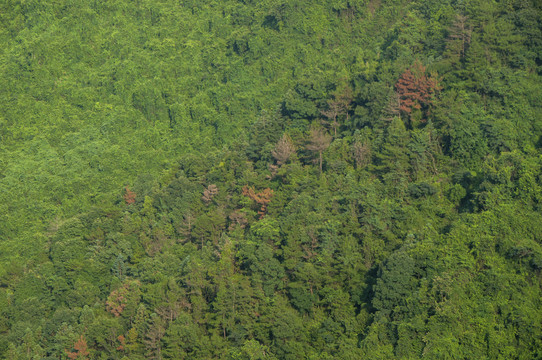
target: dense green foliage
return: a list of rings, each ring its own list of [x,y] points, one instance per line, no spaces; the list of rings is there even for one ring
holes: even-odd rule
[[[4,0],[0,8],[0,359],[212,359],[534,359],[542,357],[542,5],[536,0],[338,0],[323,2],[308,0],[223,1],[207,0],[115,0],[103,1]]]

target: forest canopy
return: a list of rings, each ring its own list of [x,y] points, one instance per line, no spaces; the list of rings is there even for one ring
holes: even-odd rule
[[[542,4],[536,0],[331,0],[243,0],[117,0],[103,1],[4,0],[0,6],[0,359],[540,359],[542,344]]]

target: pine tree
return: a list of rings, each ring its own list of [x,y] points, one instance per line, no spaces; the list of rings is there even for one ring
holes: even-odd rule
[[[405,114],[414,127],[416,109],[420,112],[420,121],[426,123],[429,112],[429,108],[433,103],[434,95],[441,89],[434,75],[426,76],[426,68],[418,61],[409,69],[405,70],[396,83],[396,88],[400,101],[400,111]]]
[[[206,205],[209,205],[215,195],[217,195],[219,191],[217,186],[214,184],[210,184],[204,191],[202,196],[202,200],[204,201]]]
[[[132,191],[131,190],[127,185],[125,188],[125,193],[123,197],[125,201],[126,205],[132,205],[135,203],[136,199],[136,193]]]
[[[348,121],[348,113],[351,101],[352,101],[352,92],[351,88],[347,86],[340,94],[334,95],[332,100],[327,101],[328,108],[326,110],[322,110],[321,114],[325,116],[333,129],[334,133],[335,139],[337,135],[337,130],[340,126],[338,119],[339,116],[346,115]]]
[[[295,147],[290,137],[285,133],[282,137],[277,143],[271,153],[277,162],[278,166],[284,165],[295,153]]]
[[[244,185],[243,190],[243,195],[248,197],[252,200],[262,206],[258,212],[261,220],[267,213],[267,207],[269,203],[270,203],[274,193],[272,189],[267,188],[262,191],[258,193],[255,193],[254,189]]]
[[[409,171],[409,161],[407,149],[407,144],[409,139],[409,135],[401,118],[395,118],[389,125],[386,131],[386,137],[382,149],[376,155],[376,164],[375,169],[381,175],[384,182],[391,186],[392,192],[399,196],[406,186],[406,182]]]
[[[310,132],[309,143],[306,148],[311,151],[319,153],[319,166],[320,174],[322,173],[323,165],[323,159],[322,155],[324,150],[328,148],[331,142],[331,136],[326,133],[321,129],[316,128],[312,128]]]
[[[363,142],[356,140],[352,145],[352,153],[355,161],[356,167],[361,168],[367,165],[371,162],[371,148],[369,142]]]
[[[472,33],[472,29],[467,16],[458,13],[453,23],[449,30],[450,34],[448,39],[445,53],[453,65],[456,65],[462,62],[465,57],[468,46],[470,44]]]
[[[75,351],[72,352],[67,350],[66,351],[67,356],[71,359],[78,359],[83,360],[87,359],[90,354],[88,350],[88,346],[86,341],[83,336],[82,334],[79,339],[74,343],[73,348]]]

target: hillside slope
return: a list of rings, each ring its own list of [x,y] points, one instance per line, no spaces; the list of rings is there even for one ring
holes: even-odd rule
[[[9,0],[0,5],[0,333],[0,359],[146,359],[150,358],[197,359],[394,359],[528,359],[541,357],[542,167],[542,8],[537,1],[362,1],[271,0],[267,1],[21,1]]]

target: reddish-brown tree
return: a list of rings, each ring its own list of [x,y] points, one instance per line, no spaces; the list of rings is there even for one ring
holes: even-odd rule
[[[136,193],[130,190],[131,189],[127,186],[126,185],[125,190],[124,198],[126,205],[131,205],[135,203],[136,197]]]
[[[254,189],[244,185],[243,190],[243,195],[248,197],[252,200],[261,205],[261,207],[257,214],[260,214],[260,220],[264,217],[267,212],[267,207],[271,200],[273,196],[273,189],[267,188],[260,192],[256,194]]]
[[[82,334],[79,339],[74,343],[73,348],[76,351],[70,352],[72,351],[65,350],[66,353],[69,359],[88,359],[89,353],[87,343]]]
[[[113,291],[109,296],[106,302],[106,306],[107,310],[115,316],[118,317],[120,316],[126,306],[126,295],[128,291],[128,287],[126,283],[124,286],[118,289]]]
[[[414,109],[425,110],[432,104],[433,96],[441,89],[435,76],[426,76],[426,68],[419,62],[415,62],[412,68],[405,70],[396,84],[396,87],[400,102],[400,110],[409,116],[410,116]]]
[[[122,285],[122,286],[115,290],[111,292],[107,299],[106,304],[106,309],[115,316],[118,317],[121,315],[128,303],[130,295],[134,293],[138,288],[140,284],[138,280],[129,280]]]
[[[124,335],[119,335],[117,338],[120,344],[117,348],[117,350],[124,351],[125,349],[126,344],[126,340]]]

